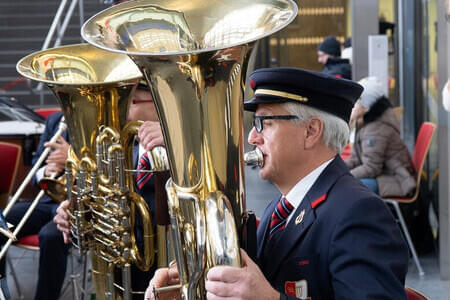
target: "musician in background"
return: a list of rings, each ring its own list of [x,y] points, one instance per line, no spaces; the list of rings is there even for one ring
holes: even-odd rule
[[[253,262],[245,252],[241,250],[242,268],[227,266],[215,266],[208,271],[205,285],[208,300],[225,299],[269,299],[406,299],[404,286],[409,256],[407,247],[399,228],[385,203],[350,174],[339,154],[348,141],[349,131],[348,123],[353,105],[362,92],[362,87],[356,83],[320,73],[292,68],[258,69],[250,75],[249,82],[255,93],[255,97],[244,104],[244,108],[255,113],[254,128],[249,132],[248,142],[261,150],[264,158],[264,164],[259,173],[261,177],[274,183],[283,196],[268,205],[259,225],[257,235],[257,261]],[[157,270],[147,290],[146,297],[153,298],[153,288],[178,283],[177,271],[171,268]],[[173,295],[159,293],[158,299],[174,299]]]
[[[64,243],[61,235],[56,226],[52,221],[59,203],[56,202],[45,193],[16,237],[20,238],[29,235],[38,234],[39,240],[39,262],[38,281],[34,300],[42,300],[57,299],[62,287],[65,275],[67,257],[69,246]],[[58,129],[62,116],[61,111],[50,115],[47,119],[44,133],[40,136],[40,142],[32,161],[33,165],[37,162],[46,147],[50,147],[52,150],[45,161],[44,165],[37,171],[32,181],[33,185],[38,189],[40,179],[56,174],[56,178],[62,175],[64,171],[69,147],[69,139],[67,130],[63,132],[56,142],[49,142]],[[16,225],[20,222],[31,204],[31,202],[17,202],[11,209],[6,218],[7,222]],[[0,273],[5,276],[5,259],[2,259],[0,266]],[[7,242],[5,238],[2,234],[0,238],[2,246]]]
[[[145,120],[144,124],[140,127],[133,151],[133,161],[135,169],[139,169],[139,162],[146,152],[157,146],[164,146],[164,142],[155,105],[152,98],[151,94],[145,81],[141,81],[133,95],[129,108],[128,115],[128,120]],[[155,200],[161,193],[165,193],[164,184],[168,177],[168,173],[162,172],[163,174],[154,175],[147,173],[135,181],[135,191],[144,198],[149,207],[152,219],[153,225],[158,216],[155,215]],[[66,199],[57,210],[57,214],[54,219],[58,229],[63,233],[65,243],[70,243],[70,227],[68,211],[71,203]],[[156,262],[148,272],[143,272],[133,265],[131,278],[133,291],[145,291],[149,281],[153,276],[156,266]],[[142,238],[143,234],[142,223],[139,214],[136,214],[135,231],[137,238],[137,244],[142,254],[143,252],[143,243]],[[133,300],[143,300],[143,293],[141,294],[133,294]]]

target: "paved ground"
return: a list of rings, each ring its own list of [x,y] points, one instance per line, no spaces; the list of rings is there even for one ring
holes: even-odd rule
[[[8,285],[10,290],[12,299],[33,300],[37,281],[39,252],[31,250],[26,250],[12,246],[8,252],[9,259],[13,266],[22,296],[20,298],[18,290],[10,265],[7,266]],[[61,295],[59,299],[70,300],[68,299],[81,300],[81,297],[74,297],[74,284],[76,287],[76,293],[81,296],[82,287],[83,261],[79,256],[74,255],[74,268],[72,272],[71,262],[72,256],[69,256],[67,273],[62,290]],[[93,290],[90,278],[90,272],[87,270],[87,281],[86,296],[83,300],[91,300],[91,295]]]
[[[407,276],[406,285],[414,288],[428,296],[432,300],[446,300],[450,299],[450,281],[441,281],[439,273],[437,254],[433,253],[428,255],[419,257],[426,275],[420,277],[412,260],[410,262],[408,275]],[[33,300],[35,288],[37,282],[38,264],[38,252],[11,247],[8,253],[10,259],[15,268],[22,292],[24,296],[23,300]],[[73,284],[70,274],[67,274],[64,285],[62,295],[59,299],[69,300],[74,299]],[[75,275],[74,279],[77,285],[81,286],[81,277],[83,266],[82,261],[75,255]],[[17,289],[14,283],[12,275],[8,267],[8,283],[12,296],[12,300],[20,299],[17,292]],[[90,300],[92,288],[90,281],[90,274],[88,270],[88,296],[84,300]],[[70,262],[69,260],[68,269],[68,273],[71,273]]]

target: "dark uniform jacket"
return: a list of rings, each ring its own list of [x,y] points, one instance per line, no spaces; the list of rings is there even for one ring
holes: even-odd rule
[[[137,189],[135,182],[135,190],[139,195],[143,197],[149,208],[154,232],[156,231],[155,222],[155,205],[154,200],[155,194],[154,175],[144,185],[141,190]],[[147,287],[149,282],[152,278],[156,269],[156,256],[155,258],[155,262],[148,272],[144,272],[140,270],[135,266],[132,266],[132,287],[134,291],[145,291]],[[144,253],[143,248],[143,234],[142,221],[139,214],[136,209],[136,217],[135,230],[136,240],[139,249],[141,253]],[[135,169],[137,169],[139,158],[139,146],[137,142],[133,148],[133,164]],[[135,295],[133,296],[133,300],[143,299],[143,295]]]
[[[352,79],[352,69],[348,59],[334,58],[328,58],[327,62],[324,67],[322,71],[322,73],[328,74],[334,76],[338,78],[342,78],[350,80]]]
[[[62,116],[63,116],[61,112],[57,112],[48,116],[43,134],[41,135],[39,144],[35,154],[33,155],[32,164],[34,165],[38,160],[41,155],[45,150],[44,143],[50,141],[59,128],[59,126]],[[51,203],[54,201],[46,193],[40,200],[41,203]],[[60,135],[69,143],[70,143],[69,139],[68,130],[66,130]],[[35,175],[32,180],[33,185],[38,189],[40,189]],[[44,164],[41,166],[45,166],[45,162]],[[58,205],[60,204],[54,203]]]
[[[408,250],[399,228],[385,203],[350,174],[342,159],[338,155],[326,168],[315,182],[293,214],[285,229],[271,239],[267,239],[270,217],[278,200],[272,202],[265,211],[258,229],[258,262],[265,276],[275,289],[293,299],[297,298],[318,300],[343,299],[393,299],[397,300],[406,299],[404,284],[409,258]]]

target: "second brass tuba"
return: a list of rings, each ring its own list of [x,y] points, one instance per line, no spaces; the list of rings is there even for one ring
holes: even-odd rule
[[[19,73],[31,79],[46,83],[55,95],[62,109],[68,127],[71,143],[71,150],[66,165],[67,196],[71,203],[71,221],[74,244],[83,253],[89,250],[92,266],[92,274],[97,298],[102,300],[131,299],[132,295],[130,272],[130,265],[134,264],[142,270],[148,270],[154,261],[154,239],[152,222],[147,204],[134,190],[132,155],[132,143],[140,125],[138,121],[127,122],[127,112],[132,93],[142,75],[133,62],[125,55],[107,52],[87,44],[78,44],[50,49],[34,53],[22,59],[17,66]],[[135,209],[140,215],[144,228],[142,252],[137,246],[134,233]],[[168,169],[168,164],[163,155],[154,158],[161,170]]]
[[[182,298],[191,300],[205,298],[204,281],[205,271],[216,265],[227,265],[240,266],[240,236],[243,214],[245,210],[243,164],[243,91],[248,59],[255,41],[282,29],[295,18],[298,9],[292,0],[233,0],[221,1],[199,0],[182,1],[176,0],[138,0],[120,4],[97,14],[83,25],[82,34],[86,41],[105,50],[128,54],[138,66],[151,87],[161,123],[170,164],[171,179],[166,186],[169,198],[169,211],[171,223],[171,236],[180,275]]]

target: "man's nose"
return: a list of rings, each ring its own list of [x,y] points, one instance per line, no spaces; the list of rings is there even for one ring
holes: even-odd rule
[[[254,126],[249,133],[248,138],[248,143],[252,145],[257,145],[261,143],[261,135],[256,130]]]

